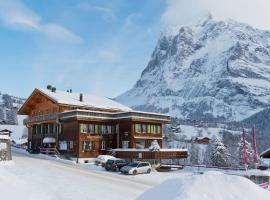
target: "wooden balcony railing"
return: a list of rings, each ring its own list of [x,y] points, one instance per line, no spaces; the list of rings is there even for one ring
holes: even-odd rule
[[[34,116],[30,116],[23,120],[23,122],[25,125],[31,123],[39,122],[48,121],[56,120],[58,117],[58,113],[53,113],[55,114],[40,115]]]
[[[103,112],[94,111],[84,110],[74,110],[65,112],[59,114],[59,117],[60,119],[69,118],[75,117],[80,118],[91,118],[106,119],[110,120],[129,119],[145,119],[162,121],[166,122],[170,122],[170,116],[160,114],[148,113],[132,111],[128,112],[119,112],[115,113]]]

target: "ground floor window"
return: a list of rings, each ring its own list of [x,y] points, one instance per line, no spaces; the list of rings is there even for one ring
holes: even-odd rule
[[[136,149],[144,149],[145,147],[145,140],[136,140]]]
[[[73,141],[69,141],[68,140],[67,145],[68,150],[73,150]]]
[[[124,149],[128,149],[129,147],[129,141],[122,141],[122,148]]]
[[[92,141],[83,141],[83,151],[85,152],[94,150],[93,149]]]
[[[59,149],[62,150],[73,150],[73,148],[74,142],[72,141],[59,141]]]
[[[105,150],[106,148],[106,141],[103,140],[101,143],[101,150]]]

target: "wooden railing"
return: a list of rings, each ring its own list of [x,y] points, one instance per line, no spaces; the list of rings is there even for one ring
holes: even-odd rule
[[[86,110],[71,110],[73,111],[64,112],[59,114],[59,118],[61,119],[66,118],[70,118],[75,117],[80,118],[78,117],[84,118],[84,117],[104,119],[114,120],[125,119],[139,119],[143,118],[144,119],[157,120],[169,122],[170,120],[170,116],[160,114],[148,113],[132,111],[128,112],[119,112],[115,113],[103,112],[92,111]]]
[[[55,148],[40,148],[40,153],[48,155],[60,155],[60,152]]]
[[[53,113],[55,114],[40,115],[34,116],[30,116],[23,120],[23,122],[25,125],[30,123],[39,122],[45,121],[56,120],[58,117],[58,113]]]

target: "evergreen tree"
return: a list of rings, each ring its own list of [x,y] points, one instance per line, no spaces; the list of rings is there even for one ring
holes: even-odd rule
[[[216,138],[211,145],[211,156],[210,154],[211,164],[213,164],[215,166],[221,167],[225,167],[230,166],[230,160],[231,156],[226,146],[222,143],[220,139]]]
[[[238,161],[239,166],[243,166],[244,165],[243,163],[244,151],[243,138],[241,138],[241,140],[239,142],[237,147]],[[253,166],[253,149],[251,143],[249,143],[246,139],[246,146],[247,158],[247,162],[248,166]]]

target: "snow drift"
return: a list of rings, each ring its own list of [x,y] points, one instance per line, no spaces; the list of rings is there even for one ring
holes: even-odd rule
[[[245,178],[237,176],[231,175],[226,175],[219,172],[209,172],[202,175],[199,174],[195,175],[187,175],[180,178],[174,179],[170,179],[155,187],[149,190],[137,199],[140,200],[146,200],[150,199],[161,200],[167,199],[174,200],[240,200],[238,199],[252,200],[256,199],[263,200],[270,200],[270,192],[263,189],[258,186],[249,180]]]

